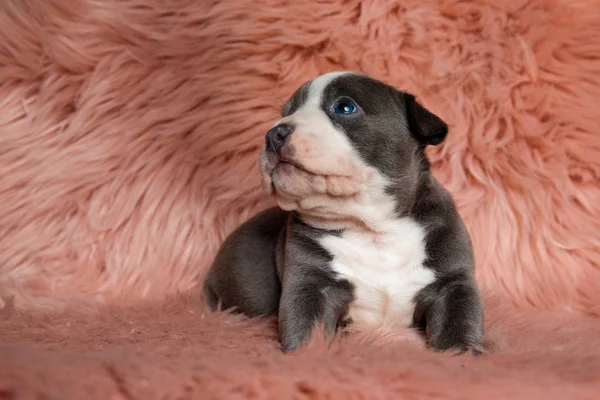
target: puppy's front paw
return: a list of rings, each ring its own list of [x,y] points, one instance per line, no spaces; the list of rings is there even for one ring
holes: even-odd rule
[[[448,352],[456,355],[460,355],[469,352],[475,356],[479,356],[485,353],[485,347],[483,344],[483,331],[480,323],[474,323],[473,319],[469,318],[460,319],[461,324],[432,324],[427,327],[427,343],[435,352]]]
[[[486,352],[485,347],[481,344],[476,343],[470,344],[466,344],[457,344],[450,347],[442,346],[438,346],[430,344],[428,345],[436,352],[440,352],[449,353],[453,355],[462,355],[466,353],[470,353],[474,356],[483,356]]]
[[[484,354],[483,338],[484,334],[484,322],[482,306],[476,286],[473,281],[462,281],[450,282],[440,281],[423,290],[417,298],[417,307],[415,313],[416,326],[421,328],[425,332],[428,345],[436,351],[441,352],[451,352],[461,354],[469,352],[475,355]]]

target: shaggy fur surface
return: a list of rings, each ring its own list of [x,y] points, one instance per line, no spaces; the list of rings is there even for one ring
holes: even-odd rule
[[[204,308],[189,301],[173,301],[166,305],[147,305],[127,309],[109,309],[92,316],[74,312],[63,314],[14,313],[10,322],[0,321],[0,397],[25,399],[173,399],[474,399],[597,399],[600,392],[600,321],[594,318],[535,314],[511,309],[497,299],[487,299],[488,336],[493,353],[480,357],[434,354],[401,333],[396,337],[380,337],[355,334],[328,347],[325,341],[316,337],[308,348],[291,355],[284,355],[280,352],[274,321],[250,321],[224,314],[208,314]]]
[[[598,373],[598,322],[588,318],[600,316],[600,148],[598,105],[600,97],[600,3],[596,0],[445,0],[288,2],[280,0],[129,0],[5,0],[0,2],[0,275],[2,388],[89,392],[97,384],[126,398],[156,390],[185,397],[185,388],[246,398],[273,392],[315,398],[351,390],[376,399],[394,391],[412,397],[465,398],[472,395],[570,398],[587,392]],[[115,304],[158,301],[197,286],[225,235],[253,213],[271,204],[260,188],[257,165],[259,147],[281,104],[299,84],[326,71],[356,69],[415,93],[425,105],[449,123],[452,129],[445,145],[430,152],[436,177],[452,191],[473,238],[477,260],[477,276],[485,292],[522,310],[492,306],[488,318],[497,352],[481,361],[429,354],[408,344],[382,349],[351,340],[328,356],[322,344],[292,357],[278,354],[270,325],[185,308],[96,311]],[[101,316],[78,314],[93,309]]]

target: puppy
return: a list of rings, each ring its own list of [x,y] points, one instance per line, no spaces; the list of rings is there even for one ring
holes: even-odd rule
[[[433,177],[424,151],[427,145],[439,145],[448,133],[447,125],[417,102],[413,96],[360,73],[336,72],[322,75],[299,88],[283,107],[281,119],[268,131],[260,159],[260,169],[265,189],[277,199],[279,207],[263,211],[242,225],[225,240],[205,280],[204,289],[210,309],[233,308],[249,316],[278,315],[282,351],[291,351],[302,345],[317,322],[321,322],[330,336],[349,322],[361,327],[390,329],[412,327],[424,333],[429,347],[439,351],[450,349],[478,353],[482,350],[483,316],[479,292],[474,277],[474,261],[471,240],[451,196]]]

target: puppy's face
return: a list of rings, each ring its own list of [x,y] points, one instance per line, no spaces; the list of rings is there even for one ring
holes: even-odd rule
[[[411,95],[397,90],[381,82],[357,73],[337,72],[323,75],[305,84],[296,91],[282,108],[282,117],[267,134],[260,161],[262,179],[267,191],[275,196],[282,209],[299,211],[303,215],[324,220],[341,221],[351,219],[365,220],[395,208],[414,190],[420,172],[423,168],[423,148],[428,144],[439,144],[447,133],[446,124],[419,105]]]

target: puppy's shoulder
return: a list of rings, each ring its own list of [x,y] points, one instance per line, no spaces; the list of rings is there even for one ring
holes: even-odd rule
[[[447,224],[455,219],[460,217],[457,211],[453,197],[449,191],[429,173],[423,180],[416,194],[415,204],[411,214],[414,220],[423,225],[433,228]]]
[[[265,251],[274,246],[280,233],[289,217],[289,213],[277,207],[273,207],[260,212],[249,219],[228,235],[221,247],[215,261],[217,264],[231,258],[239,258],[243,254],[245,259],[250,255],[254,255],[259,258]]]
[[[428,258],[427,264],[439,274],[444,273],[466,272],[472,270],[474,262],[471,238],[457,209],[451,193],[442,186],[434,177],[430,176],[417,194],[417,200],[412,215],[413,219],[425,229],[425,241]]]
[[[267,235],[278,235],[281,230],[290,216],[289,212],[285,211],[278,207],[273,207],[264,210],[258,213],[239,226],[238,231],[242,234],[255,234],[257,233]]]

